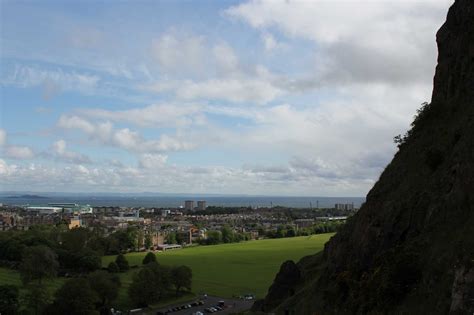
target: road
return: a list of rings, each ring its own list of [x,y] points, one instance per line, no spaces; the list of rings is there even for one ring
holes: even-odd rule
[[[168,315],[191,315],[199,311],[203,312],[205,315],[204,309],[214,306],[218,305],[219,301],[225,301],[225,308],[222,310],[212,314],[221,315],[232,314],[250,309],[255,300],[250,300],[234,299],[224,298],[213,296],[207,296],[207,298],[203,298],[204,305],[193,307],[186,309],[168,313]],[[148,314],[155,314],[160,311],[164,313],[168,310],[179,306],[189,304],[193,302],[183,303],[169,305],[165,308],[163,308],[156,310],[152,313],[148,311]]]

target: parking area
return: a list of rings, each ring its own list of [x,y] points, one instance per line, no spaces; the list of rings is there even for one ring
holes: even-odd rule
[[[167,306],[166,308],[159,309],[151,314],[168,315],[184,315],[207,314],[217,314],[219,315],[232,314],[250,309],[254,301],[253,300],[235,299],[231,299],[212,296],[206,296],[200,298],[195,301]],[[192,303],[199,301],[201,303]]]

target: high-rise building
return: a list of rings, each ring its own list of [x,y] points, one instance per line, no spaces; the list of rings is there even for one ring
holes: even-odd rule
[[[336,204],[335,205],[335,209],[340,210],[354,210],[354,206],[353,202],[352,204],[342,204],[338,203]]]
[[[194,201],[192,200],[186,200],[185,203],[185,210],[194,210]]]
[[[206,205],[206,201],[202,200],[198,201],[197,202],[197,206],[198,210],[202,210],[201,211],[205,210],[207,206]]]

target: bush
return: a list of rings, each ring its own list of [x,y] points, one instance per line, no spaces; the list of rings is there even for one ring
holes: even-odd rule
[[[115,261],[121,272],[129,270],[129,264],[124,255],[123,254],[119,254],[116,258],[116,260]]]
[[[152,262],[157,262],[155,254],[151,252],[148,252],[146,256],[144,258],[142,262],[143,265],[146,265]]]
[[[19,306],[19,291],[16,286],[8,285],[0,285],[0,314],[10,315],[17,314]]]
[[[116,262],[110,262],[107,268],[108,272],[111,273],[116,273],[120,272],[120,269]]]

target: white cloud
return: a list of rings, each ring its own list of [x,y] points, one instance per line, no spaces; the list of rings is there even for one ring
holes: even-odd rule
[[[144,154],[140,156],[139,162],[139,166],[142,168],[150,169],[154,169],[163,167],[166,163],[168,157],[166,155],[158,154]]]
[[[189,125],[195,123],[197,123],[195,115],[199,113],[202,109],[202,105],[194,104],[171,104],[166,103],[162,104],[155,104],[140,108],[136,108],[125,110],[119,110],[115,111],[99,109],[83,109],[78,112],[84,115],[93,118],[104,119],[116,122],[124,122],[133,124],[144,127],[155,127],[159,128],[166,127],[180,127]]]
[[[225,11],[228,16],[242,20],[257,29],[264,31],[271,29],[278,30],[290,37],[306,39],[316,43],[315,56],[316,64],[312,67],[316,75],[310,80],[306,80],[306,85],[312,81],[311,87],[316,88],[327,83],[335,85],[351,82],[365,83],[370,82],[393,82],[401,84],[425,81],[432,76],[436,57],[435,32],[444,21],[447,9],[453,0],[400,1],[396,2],[380,1],[348,1],[342,2],[320,1],[265,1],[255,0],[236,5]],[[272,38],[266,38],[267,47],[273,47]]]
[[[80,117],[76,116],[61,115],[58,124],[59,127],[67,129],[79,129],[86,133],[91,134],[95,131],[96,127],[93,124],[86,120]]]
[[[198,73],[204,69],[204,61],[207,57],[205,51],[204,38],[200,36],[186,35],[181,35],[170,32],[172,33],[167,33],[152,42],[152,51],[155,59],[164,73],[189,73],[193,74]]]
[[[98,76],[84,73],[72,72],[66,72],[61,69],[50,70],[29,66],[17,65],[11,74],[2,81],[2,84],[14,85],[25,88],[39,86],[43,88],[43,96],[45,99],[49,99],[57,94],[62,90],[73,91],[78,91],[86,93],[91,93],[96,90],[100,79]]]
[[[162,156],[148,156],[143,159],[144,164],[140,164],[138,168],[130,167],[108,167],[100,168],[81,165],[63,166],[47,166],[39,164],[22,165],[10,164],[0,158],[0,172],[4,189],[14,190],[27,187],[32,190],[87,191],[136,192],[145,191],[178,192],[200,193],[214,191],[214,192],[255,194],[255,187],[259,187],[259,192],[270,194],[283,190],[288,194],[298,195],[305,194],[313,195],[314,187],[322,187],[321,192],[327,195],[354,195],[357,186],[354,182],[350,183],[340,179],[305,176],[300,178],[297,171],[287,167],[280,171],[276,169],[259,169],[220,167],[180,167],[173,165],[163,166],[167,159]],[[368,184],[361,180],[357,184]],[[45,182],[49,183],[48,187],[43,186]]]
[[[288,48],[286,44],[279,42],[272,34],[267,32],[263,32],[261,35],[261,39],[263,44],[263,46],[266,52],[271,52]]]
[[[264,104],[273,100],[283,92],[267,81],[256,79],[246,78],[244,79],[218,79],[199,82],[194,82],[188,81],[186,82],[178,88],[176,93],[177,97],[187,100],[202,99],[206,99],[225,100],[238,103],[247,102],[254,102]]]
[[[147,87],[148,90],[155,91],[159,93],[166,91],[173,91],[178,99],[190,101],[195,100],[216,100],[227,101],[237,103],[253,103],[264,104],[273,100],[285,92],[274,85],[268,80],[261,78],[241,77],[243,78],[229,78],[213,79],[197,81],[188,80],[180,81],[173,81],[159,82]]]
[[[234,51],[228,44],[224,42],[214,46],[212,51],[217,65],[218,73],[225,74],[223,75],[228,75],[234,72],[239,71],[239,60]]]
[[[4,156],[8,158],[15,159],[31,159],[34,157],[34,153],[29,147],[23,146],[9,145],[4,148]]]
[[[65,140],[61,139],[53,143],[52,147],[53,155],[58,159],[66,162],[73,163],[81,164],[84,163],[91,163],[91,162],[90,158],[85,155],[75,152],[67,150],[67,144]]]
[[[0,175],[8,175],[14,171],[14,166],[9,166],[6,161],[0,158]]]
[[[71,130],[78,129],[88,135],[90,140],[109,146],[121,148],[134,153],[157,153],[171,151],[191,150],[195,145],[177,136],[170,136],[165,134],[161,134],[158,139],[144,139],[139,132],[126,128],[115,129],[111,122],[100,122],[94,123],[77,116],[62,115],[58,122],[58,127]]]

